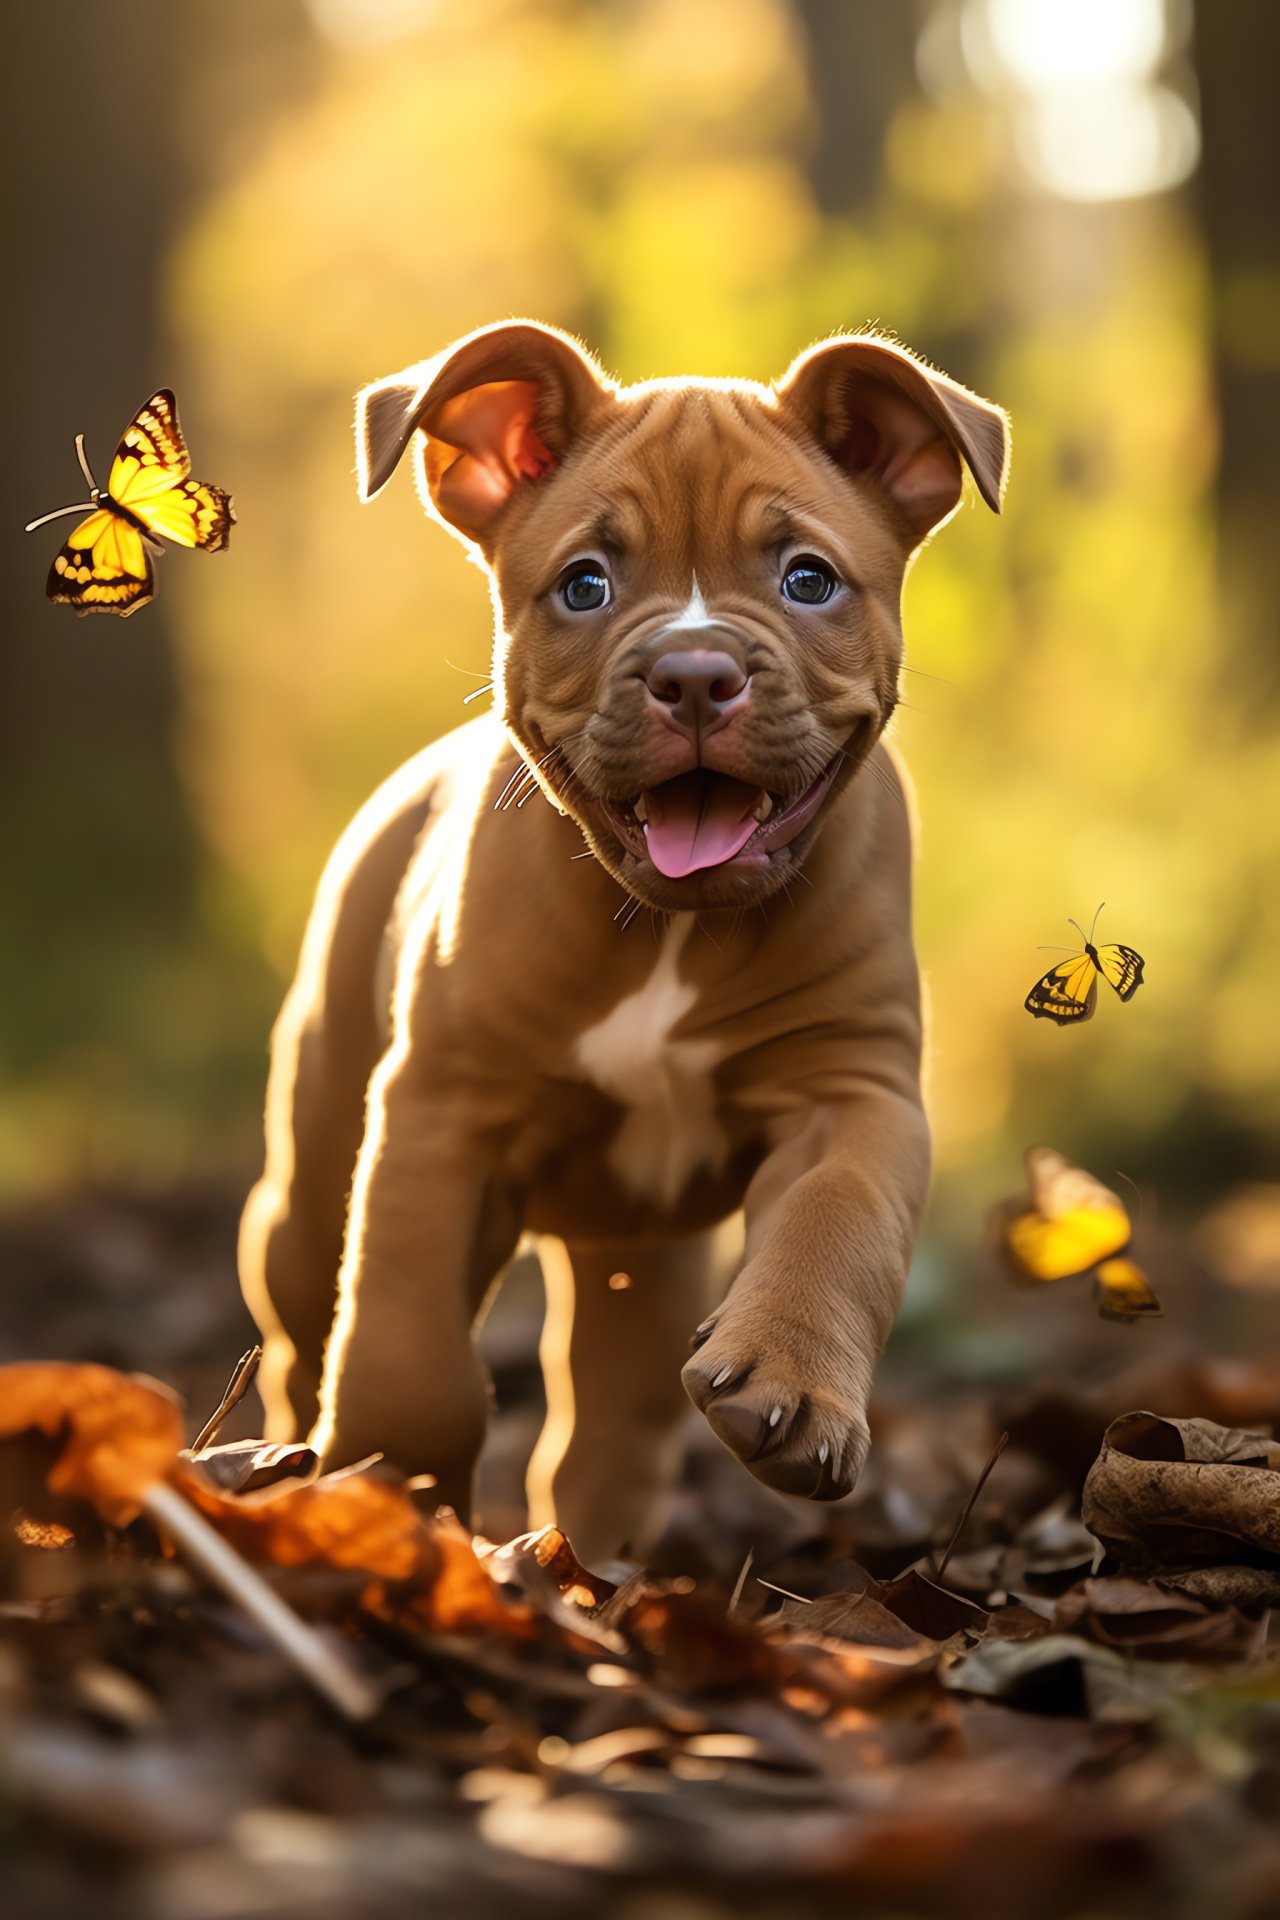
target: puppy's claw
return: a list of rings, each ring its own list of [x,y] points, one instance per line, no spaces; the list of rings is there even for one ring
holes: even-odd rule
[[[782,1407],[778,1405],[773,1408],[769,1418],[769,1424],[770,1428],[775,1428],[782,1416]]]
[[[713,1389],[718,1389],[729,1379],[733,1371],[732,1364],[725,1366],[712,1380],[711,1385]]]

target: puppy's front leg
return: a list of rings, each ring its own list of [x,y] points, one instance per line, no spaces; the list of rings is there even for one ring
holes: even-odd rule
[[[721,1310],[699,1329],[701,1344],[682,1372],[686,1387],[718,1435],[758,1478],[787,1494],[836,1499],[852,1490],[870,1445],[865,1413],[875,1363],[899,1304],[930,1168],[927,1126],[918,1103],[869,1080],[858,1096],[812,1106],[798,1128],[768,1155],[748,1191],[746,1261]]]
[[[514,1212],[498,1204],[484,1151],[454,1103],[430,1097],[395,1070],[376,1075],[371,1090],[369,1128],[358,1165],[337,1312],[326,1358],[321,1416],[311,1442],[330,1468],[380,1451],[407,1473],[431,1472],[437,1479],[440,1498],[468,1517],[474,1464],[483,1442],[487,1416],[487,1382],[471,1346],[471,1324],[489,1281],[513,1251],[518,1233]]]

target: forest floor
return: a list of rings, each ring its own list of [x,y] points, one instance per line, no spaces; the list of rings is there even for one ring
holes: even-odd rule
[[[852,1500],[824,1509],[769,1494],[691,1416],[683,1477],[636,1564],[583,1571],[561,1541],[518,1543],[477,1570],[461,1530],[423,1521],[417,1581],[376,1585],[338,1551],[260,1555],[278,1591],[357,1666],[379,1703],[371,1715],[344,1721],[243,1611],[162,1548],[146,1518],[113,1529],[82,1504],[47,1496],[29,1471],[0,1556],[0,1888],[7,1920],[366,1920],[602,1916],[607,1920],[924,1920],[1267,1920],[1280,1915],[1280,1461],[1265,1439],[1280,1414],[1280,1311],[1205,1280],[1171,1240],[1149,1262],[1168,1312],[1161,1322],[1104,1326],[1075,1282],[1025,1295],[979,1273],[962,1314],[944,1298],[911,1300],[877,1383],[872,1460]],[[184,1396],[189,1444],[254,1334],[233,1279],[237,1194],[193,1191],[158,1200],[96,1194],[0,1223],[0,1362],[83,1361],[153,1376]],[[520,1533],[522,1470],[539,1423],[537,1269],[515,1270],[481,1336],[498,1406],[481,1478],[481,1526],[494,1542]],[[1010,1435],[942,1571],[945,1549],[1001,1433]],[[218,1439],[252,1438],[262,1416],[250,1392]],[[445,1571],[466,1561],[472,1583],[448,1614]],[[1112,1427],[1138,1410],[1164,1418]]]

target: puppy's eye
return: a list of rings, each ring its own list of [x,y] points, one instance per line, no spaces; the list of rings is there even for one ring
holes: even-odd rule
[[[607,577],[596,567],[584,566],[575,569],[561,585],[560,594],[566,608],[575,613],[597,610],[607,605],[610,598],[610,586]]]
[[[814,558],[804,558],[792,564],[783,580],[781,590],[784,596],[795,603],[805,605],[823,604],[832,597],[838,583],[835,575],[825,563]]]

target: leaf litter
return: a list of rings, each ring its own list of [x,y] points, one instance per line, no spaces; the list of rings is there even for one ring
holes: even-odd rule
[[[874,1458],[853,1501],[822,1511],[766,1494],[695,1427],[682,1484],[641,1561],[586,1568],[559,1529],[478,1540],[379,1460],[324,1477],[305,1448],[219,1438],[214,1418],[190,1449],[176,1398],[158,1381],[74,1360],[0,1367],[0,1458],[6,1523],[0,1545],[0,1775],[7,1812],[6,1915],[146,1920],[599,1914],[617,1920],[956,1915],[961,1920],[1163,1916],[1263,1920],[1280,1904],[1280,1632],[1280,1453],[1268,1430],[1280,1411],[1280,1366],[1157,1358],[1093,1384],[1059,1378],[1012,1393],[918,1385],[873,1409]],[[191,1514],[364,1693],[352,1711],[164,1523],[179,1510]]]

